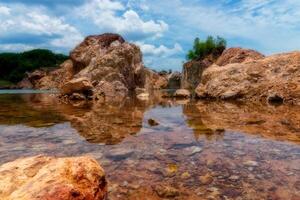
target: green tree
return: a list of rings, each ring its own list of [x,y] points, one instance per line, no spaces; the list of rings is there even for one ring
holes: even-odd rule
[[[62,54],[56,54],[49,50],[43,49],[37,49],[21,53],[0,53],[0,79],[10,81],[15,83],[23,79],[25,72],[30,72],[37,69],[42,68],[56,67],[68,58],[68,57]]]
[[[206,40],[202,41],[198,38],[197,37],[194,41],[193,48],[190,50],[188,52],[186,56],[187,60],[203,59],[204,58],[207,56],[213,54],[211,55],[217,56],[221,54],[226,48],[227,43],[225,39],[218,36],[217,38],[211,37],[213,36],[208,36]]]

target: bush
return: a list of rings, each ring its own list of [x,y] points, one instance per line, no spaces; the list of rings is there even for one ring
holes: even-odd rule
[[[217,56],[221,54],[226,48],[227,43],[225,39],[218,36],[217,38],[211,37],[213,36],[208,36],[206,40],[204,41],[202,41],[198,38],[197,37],[194,41],[193,49],[189,51],[186,57],[187,57],[187,61],[188,60],[204,59],[207,56],[212,54],[213,56]]]
[[[30,72],[40,68],[56,67],[68,58],[68,57],[62,54],[56,54],[49,50],[39,49],[33,50],[21,53],[0,53],[0,79],[10,81],[15,83],[23,79],[25,72]]]

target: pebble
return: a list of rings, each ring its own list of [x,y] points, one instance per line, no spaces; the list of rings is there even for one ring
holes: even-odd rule
[[[164,198],[173,198],[180,195],[179,191],[177,189],[170,186],[167,186],[159,185],[155,187],[155,191],[159,197]]]
[[[119,159],[124,159],[132,155],[133,153],[133,151],[129,149],[123,149],[119,148],[121,149],[114,149],[110,150],[107,156],[108,158]]]
[[[250,160],[245,162],[244,161],[244,165],[252,167],[257,167],[258,165],[259,164],[255,161]]]
[[[236,175],[233,175],[228,178],[232,181],[236,181],[240,179],[240,177]]]
[[[185,148],[186,154],[186,155],[191,156],[198,153],[202,152],[203,149],[199,147],[195,146],[191,146],[193,147],[189,147]]]

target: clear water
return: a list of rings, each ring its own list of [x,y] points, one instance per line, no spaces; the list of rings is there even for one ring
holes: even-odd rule
[[[281,106],[275,107],[264,105],[211,102],[192,102],[184,100],[178,101],[159,98],[158,94],[146,102],[129,99],[125,102],[115,105],[104,104],[96,105],[85,103],[76,103],[68,105],[59,103],[52,94],[1,94],[0,99],[0,164],[22,157],[42,154],[60,156],[67,156],[90,155],[97,159],[106,171],[109,184],[109,199],[239,199],[244,200],[251,199],[287,199],[296,200],[300,199],[300,107],[292,106]],[[158,124],[149,123],[149,119],[155,120]]]

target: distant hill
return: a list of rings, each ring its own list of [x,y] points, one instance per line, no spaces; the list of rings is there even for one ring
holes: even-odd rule
[[[34,50],[28,51],[20,53],[0,53],[0,82],[9,82],[16,83],[20,81],[24,78],[26,72],[29,72],[37,69],[42,68],[56,67],[68,58],[66,55],[53,53],[52,51],[44,49],[36,49]]]

